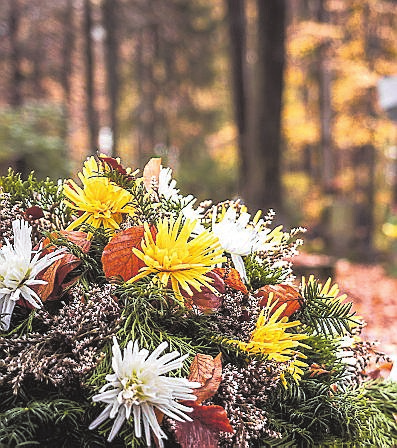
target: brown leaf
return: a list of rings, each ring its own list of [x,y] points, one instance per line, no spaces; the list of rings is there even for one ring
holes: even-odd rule
[[[224,280],[225,284],[231,287],[236,290],[243,292],[243,294],[248,294],[248,290],[241,278],[237,270],[233,268],[217,268],[213,270],[216,273]]]
[[[151,158],[144,168],[143,173],[143,180],[145,187],[147,191],[150,191],[152,184],[153,178],[157,183],[159,179],[160,170],[161,166],[161,158]]]
[[[55,300],[61,293],[64,285],[63,283],[67,275],[77,267],[81,263],[80,259],[72,254],[66,252],[63,257],[57,260],[38,276],[38,278],[47,282],[45,285],[37,285],[35,289],[36,291],[43,301],[50,300]],[[66,239],[80,247],[83,252],[88,253],[91,243],[87,238],[87,234],[85,232],[75,231],[61,231],[60,234],[67,238]],[[53,252],[56,248],[51,242],[49,238],[43,239],[42,246],[44,247],[43,254]],[[69,280],[68,285],[72,284],[73,280]],[[56,232],[52,235],[56,237]]]
[[[277,285],[266,285],[260,288],[255,294],[256,297],[261,298],[259,304],[262,308],[263,307],[267,306],[269,295],[273,292],[273,298],[272,303],[278,299],[278,302],[273,309],[273,312],[277,310],[279,307],[285,303],[287,303],[287,307],[280,316],[280,318],[286,316],[290,317],[294,313],[300,309],[303,299],[300,294],[296,289],[289,285],[285,284],[279,284]]]
[[[189,381],[199,382],[202,386],[194,390],[194,394],[197,396],[197,400],[195,401],[195,405],[202,403],[205,400],[212,397],[218,389],[222,379],[222,368],[221,353],[219,353],[214,360],[211,355],[197,354],[195,357],[191,365],[190,370]]]
[[[141,244],[144,233],[144,226],[135,226],[117,233],[104,248],[102,256],[102,261],[104,272],[107,278],[115,276],[121,276],[125,282],[138,273],[139,269],[145,265],[132,251],[132,248],[136,248],[141,249]]]
[[[62,284],[67,274],[77,267],[81,263],[80,259],[73,255],[66,252],[63,257],[57,260],[44,271],[39,277],[41,280],[45,280],[47,284],[37,285],[35,289],[37,293],[43,301],[56,299],[62,290]]]
[[[65,252],[62,258],[58,259],[36,277],[47,282],[45,284],[32,286],[32,289],[38,294],[42,301],[47,301],[56,300],[61,294],[65,288],[72,285],[78,278],[69,278],[67,284],[64,281],[67,275],[72,271],[81,263],[80,259],[72,254]],[[85,254],[88,252],[91,243],[87,238],[87,234],[79,231],[60,231],[59,233],[64,236],[68,240],[79,246]],[[42,255],[50,253],[58,248],[51,244],[50,238],[46,238],[33,249],[38,250],[43,246]],[[22,306],[28,308],[33,307],[25,300],[21,299],[17,302]],[[58,233],[53,233],[52,236],[56,239]]]
[[[213,356],[209,355],[197,353],[191,364],[190,369],[189,381],[195,382],[199,382],[203,386],[206,382],[206,381],[212,377],[215,368]]]

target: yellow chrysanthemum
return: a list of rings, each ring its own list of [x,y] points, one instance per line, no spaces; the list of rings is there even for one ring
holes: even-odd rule
[[[222,256],[223,251],[219,244],[218,238],[207,229],[192,239],[191,234],[196,225],[196,221],[187,219],[182,225],[182,214],[176,221],[172,218],[165,218],[158,223],[156,240],[154,241],[149,225],[145,223],[144,239],[141,245],[143,251],[133,248],[133,253],[146,264],[138,275],[128,281],[133,282],[151,273],[155,273],[165,287],[171,279],[171,284],[176,297],[182,301],[180,287],[189,294],[193,296],[192,287],[200,291],[202,286],[206,286],[213,291],[213,287],[209,284],[210,279],[204,275],[218,264],[227,260]]]
[[[114,184],[107,178],[99,175],[103,170],[102,166],[99,167],[94,157],[90,157],[84,164],[82,172],[77,174],[83,184],[83,188],[79,187],[73,180],[69,180],[64,186],[65,203],[71,208],[83,212],[83,214],[68,226],[66,230],[72,230],[83,223],[89,224],[96,228],[103,227],[107,229],[118,229],[122,220],[123,214],[132,214],[134,210],[129,204],[132,199],[132,195],[122,188]]]
[[[255,354],[267,355],[269,360],[274,360],[280,362],[285,362],[290,361],[291,357],[298,355],[303,358],[305,356],[295,349],[300,346],[307,347],[299,341],[308,337],[307,335],[303,334],[287,333],[287,329],[301,325],[301,321],[296,321],[288,322],[288,317],[284,316],[279,321],[278,319],[285,309],[288,303],[283,304],[271,314],[278,301],[273,302],[270,306],[272,298],[270,293],[267,307],[261,311],[257,321],[255,330],[253,331],[249,342],[233,341],[243,350]]]

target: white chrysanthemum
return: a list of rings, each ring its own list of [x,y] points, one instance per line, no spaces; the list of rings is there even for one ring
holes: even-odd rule
[[[196,200],[197,199],[194,199],[187,205],[181,209],[181,213],[185,218],[196,222],[196,224],[192,232],[192,236],[196,236],[199,235],[205,231],[205,227],[201,224],[201,220],[203,216],[202,212],[198,209],[193,209],[193,206]]]
[[[40,257],[40,251],[34,252],[32,248],[31,233],[32,229],[27,222],[20,220],[14,220],[12,224],[14,236],[14,246],[6,239],[6,244],[0,248],[0,311],[1,319],[0,328],[3,330],[8,330],[10,325],[10,320],[16,303],[21,297],[31,304],[35,308],[41,308],[41,301],[38,295],[31,288],[30,286],[47,283],[46,281],[34,279],[40,272],[49,266],[56,260],[63,256],[63,250],[58,250]]]
[[[241,212],[237,219],[237,210],[233,207],[229,207],[226,212],[221,221],[217,223],[216,220],[217,216],[215,206],[214,208],[212,226],[212,230],[217,237],[224,251],[230,253],[235,267],[243,280],[247,280],[246,270],[242,256],[246,256],[257,251],[262,250],[270,230],[266,228],[262,229],[264,221],[260,220],[255,223],[250,223],[251,215],[246,212]]]
[[[125,348],[123,357],[117,341],[114,336],[112,365],[114,373],[106,376],[107,384],[100,389],[100,393],[93,396],[93,402],[103,402],[109,404],[88,428],[94,429],[108,418],[115,418],[108,440],[110,443],[117,434],[125,421],[129,419],[132,413],[134,424],[134,433],[137,438],[142,436],[141,420],[142,419],[147,446],[151,446],[151,429],[157,438],[160,446],[163,446],[162,439],[167,439],[166,435],[159,425],[154,408],[174,419],[180,421],[192,421],[186,414],[193,409],[183,405],[175,400],[195,401],[196,397],[192,392],[192,388],[200,387],[200,383],[191,382],[184,378],[168,377],[162,375],[168,372],[180,368],[188,355],[180,357],[180,353],[176,351],[159,356],[168,345],[166,341],[161,344],[149,355],[148,349],[139,349],[138,343],[130,341]]]
[[[176,189],[176,180],[172,179],[172,168],[167,168],[161,167],[159,173],[158,188],[158,192],[160,196],[164,196],[164,198],[168,200],[170,199],[179,200],[180,196],[179,193],[179,189]]]

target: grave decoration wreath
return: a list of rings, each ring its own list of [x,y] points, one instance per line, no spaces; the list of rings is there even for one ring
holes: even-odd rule
[[[209,200],[196,206],[194,196],[181,196],[170,169],[162,167],[160,159],[151,159],[141,173],[124,168],[118,159],[101,156],[88,158],[77,181],[38,181],[32,173],[26,181],[12,171],[0,178],[0,447],[224,447],[359,447],[363,446],[392,447],[397,443],[397,384],[389,379],[374,379],[369,366],[390,361],[359,336],[364,322],[354,314],[351,304],[330,280],[320,283],[311,276],[297,284],[290,261],[299,249],[301,228],[288,231],[272,226],[273,213],[251,215],[240,201],[227,201],[213,206]]]

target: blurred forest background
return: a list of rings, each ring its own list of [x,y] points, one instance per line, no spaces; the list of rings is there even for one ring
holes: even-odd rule
[[[33,169],[39,177],[67,177],[79,170],[83,159],[99,150],[120,156],[125,165],[142,168],[151,156],[162,156],[164,165],[171,166],[182,192],[218,201],[241,196],[253,214],[258,209],[275,208],[280,221],[288,226],[302,225],[308,228],[306,247],[312,250],[369,260],[397,252],[397,125],[380,106],[378,88],[380,79],[397,74],[397,1],[388,0],[1,0],[0,8],[0,175],[11,165],[25,176]]]

